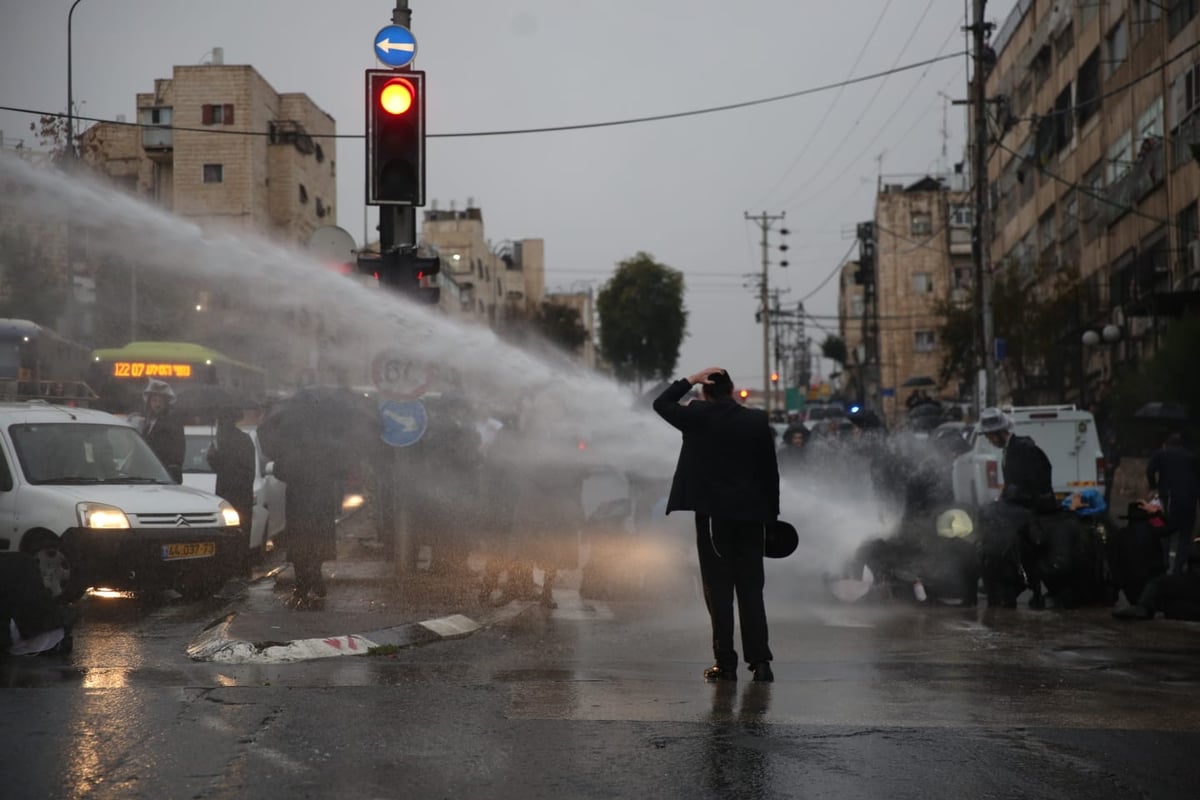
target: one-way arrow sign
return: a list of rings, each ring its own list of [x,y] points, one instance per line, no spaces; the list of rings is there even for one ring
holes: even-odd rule
[[[416,51],[416,44],[415,37],[409,29],[398,25],[389,25],[381,29],[376,35],[374,42],[374,48],[377,59],[385,65],[393,67],[402,67],[411,63],[415,57]]]

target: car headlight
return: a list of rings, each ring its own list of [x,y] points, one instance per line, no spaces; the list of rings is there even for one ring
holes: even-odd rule
[[[220,508],[224,524],[229,527],[238,527],[240,524],[240,516],[236,509],[231,504],[222,501]]]
[[[364,504],[364,497],[360,494],[349,494],[344,496],[342,504],[342,508],[343,512],[346,512],[358,509]]]
[[[122,510],[114,506],[99,503],[83,502],[77,504],[77,516],[81,527],[93,529],[127,529],[131,527],[128,518]]]

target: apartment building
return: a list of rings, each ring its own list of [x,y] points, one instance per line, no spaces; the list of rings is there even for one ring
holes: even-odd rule
[[[847,351],[853,398],[879,411],[893,425],[904,417],[908,396],[913,390],[902,385],[912,377],[927,376],[937,379],[945,353],[939,334],[943,319],[936,307],[941,300],[961,304],[970,303],[973,279],[971,240],[972,216],[970,198],[961,175],[926,176],[906,185],[882,178],[873,216],[875,270],[853,261],[842,269],[839,297],[839,325]],[[963,390],[956,382],[931,392],[956,400]]]
[[[336,225],[336,126],[333,118],[303,93],[279,93],[251,65],[225,65],[222,48],[214,48],[211,63],[174,66],[171,78],[155,79],[153,91],[136,95],[136,125],[102,122],[86,130],[80,138],[80,155],[94,170],[130,192],[208,229],[252,231],[293,245],[304,245],[317,228]],[[204,344],[245,362],[269,368],[269,386],[283,389],[316,382],[341,382],[362,377],[327,355],[331,330],[320,322],[320,310],[313,308],[250,308],[234,293],[181,274],[165,282],[160,275],[140,274],[118,265],[91,264],[86,255],[82,262],[96,278],[99,322],[93,339],[99,346],[146,338],[186,340]]]
[[[303,93],[279,93],[250,65],[226,65],[218,47],[210,64],[174,67],[172,78],[155,80],[153,92],[136,94],[137,126],[100,123],[83,132],[80,148],[84,158],[117,183],[198,224],[246,228],[295,243],[304,243],[316,228],[336,224],[336,126],[334,120]]]
[[[991,40],[996,60],[986,81],[999,139],[989,150],[988,174],[994,218],[991,228],[991,256],[995,271],[1015,270],[1034,296],[1070,288],[1079,293],[1078,310],[1062,319],[1060,356],[1078,362],[1078,369],[1059,370],[1058,384],[1041,386],[1045,400],[1089,398],[1119,365],[1133,365],[1153,352],[1157,336],[1173,317],[1197,311],[1200,283],[1197,200],[1200,195],[1200,172],[1193,149],[1200,141],[1200,53],[1195,47],[1200,30],[1200,0],[1020,0]],[[1085,333],[1107,326],[1120,337],[1112,346],[1087,346]]]
[[[424,212],[420,241],[436,247],[443,259],[439,281],[442,291],[441,308],[451,316],[476,320],[494,329],[501,330],[510,319],[526,316],[539,309],[545,297],[544,241],[540,239],[507,240],[495,246],[486,238],[482,210],[469,201],[466,209],[439,210],[435,207]]]

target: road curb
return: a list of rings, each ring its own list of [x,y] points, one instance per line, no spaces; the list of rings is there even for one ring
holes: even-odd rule
[[[231,613],[213,622],[193,640],[186,650],[191,660],[235,664],[278,664],[345,656],[368,655],[372,648],[388,646],[399,648],[418,646],[444,640],[462,638],[489,627],[512,619],[534,605],[534,601],[512,601],[480,620],[456,614],[369,632],[278,642],[273,641],[253,642],[229,638],[228,631],[237,614]]]

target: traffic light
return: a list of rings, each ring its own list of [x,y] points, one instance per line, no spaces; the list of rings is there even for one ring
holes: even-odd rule
[[[373,205],[423,206],[425,201],[425,100],[424,91],[425,73],[420,71],[366,70],[366,204]]]
[[[421,256],[411,250],[400,249],[374,256],[360,256],[357,263],[359,272],[374,276],[382,286],[406,295],[416,301],[436,305],[440,299],[440,289],[437,285],[436,277],[440,271],[440,256]]]
[[[778,383],[779,379],[779,375],[778,372],[773,371],[770,376],[770,381],[773,383]]]

